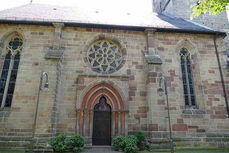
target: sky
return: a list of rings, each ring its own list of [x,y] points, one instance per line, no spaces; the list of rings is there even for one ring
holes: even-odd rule
[[[73,6],[82,7],[90,9],[107,10],[118,11],[122,10],[124,11],[137,12],[139,11],[144,12],[144,11],[148,12],[152,10],[152,6],[151,1],[153,0],[32,0],[33,1],[32,3],[48,4],[64,6]],[[15,7],[27,4],[29,4],[31,0],[4,0],[0,0],[0,11],[6,9]]]

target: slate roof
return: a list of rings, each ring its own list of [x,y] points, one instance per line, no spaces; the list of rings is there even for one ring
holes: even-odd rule
[[[143,30],[147,28],[154,28],[160,31],[190,32],[193,33],[207,33],[212,34],[216,33],[220,34],[224,34],[226,33],[216,31],[207,27],[181,18],[177,18],[173,17],[163,14],[159,14],[150,12],[138,13],[125,12],[115,11],[109,11],[111,12],[103,11],[89,10],[81,8],[61,6],[48,5],[44,4],[29,4],[6,10],[0,11],[0,23],[12,23],[35,24],[51,24],[54,22],[58,22],[63,23],[68,26],[83,26],[90,27],[119,28],[130,29]]]

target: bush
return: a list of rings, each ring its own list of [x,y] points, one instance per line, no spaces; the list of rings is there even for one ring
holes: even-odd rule
[[[125,145],[124,152],[127,153],[136,153],[138,151],[137,142],[138,141],[136,136],[135,135],[131,135],[127,137],[125,141]]]
[[[118,136],[114,138],[112,142],[112,146],[117,150],[121,149],[124,150],[125,146],[125,139],[127,139],[123,136]]]
[[[67,142],[67,145],[68,149],[69,149],[75,152],[79,152],[82,151],[83,148],[85,144],[86,143],[81,135],[76,134],[71,137],[70,138]]]
[[[143,143],[145,139],[145,134],[144,136],[143,132],[139,131],[137,131],[135,135],[137,138],[137,142],[138,140],[137,144],[139,145]]]
[[[61,134],[57,136],[53,139],[52,138],[51,144],[53,148],[54,151],[57,152],[63,152],[67,148],[65,140],[66,140],[66,136],[63,134]]]
[[[78,152],[82,151],[83,148],[85,144],[86,143],[81,135],[76,134],[72,136],[68,139],[65,138],[67,137],[63,134],[61,134],[57,136],[53,139],[52,138],[51,144],[53,148],[54,152],[61,152],[69,150],[76,152]]]
[[[137,145],[138,141],[137,137],[134,135],[129,135],[126,140],[126,141],[130,141],[135,144]]]

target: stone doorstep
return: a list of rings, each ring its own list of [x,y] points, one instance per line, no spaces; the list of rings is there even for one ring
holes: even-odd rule
[[[112,146],[101,146],[103,145],[99,146],[89,146],[87,145],[83,148],[86,150],[110,150],[108,151],[114,150]]]
[[[35,149],[34,148],[33,153],[53,153],[53,149]],[[25,153],[26,152],[27,153],[31,153],[31,150],[30,149],[26,149]]]

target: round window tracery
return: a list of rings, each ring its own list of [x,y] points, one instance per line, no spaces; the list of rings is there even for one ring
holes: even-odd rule
[[[87,57],[93,71],[100,73],[106,74],[115,72],[116,71],[117,71],[120,66],[122,62],[123,58],[122,52],[119,45],[111,41],[105,40],[100,40],[95,42],[90,46],[90,47],[88,51],[88,55]]]

